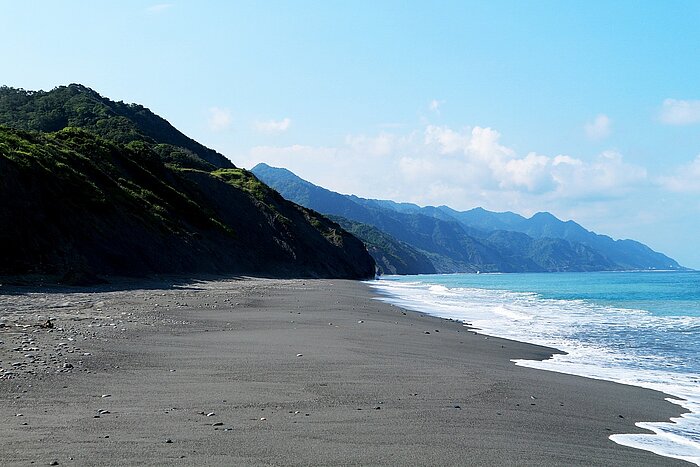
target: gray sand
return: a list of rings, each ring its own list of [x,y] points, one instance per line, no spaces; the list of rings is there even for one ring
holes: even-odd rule
[[[123,290],[80,293],[58,289],[27,294],[28,289],[0,287],[0,465],[145,465],[690,465],[608,441],[609,434],[639,432],[634,422],[666,420],[682,409],[663,400],[664,395],[649,390],[515,366],[512,358],[547,358],[552,349],[478,335],[457,323],[429,317],[376,301],[366,285],[350,281],[249,279],[190,283],[169,288],[161,284],[122,284]],[[53,316],[53,329],[36,326]]]

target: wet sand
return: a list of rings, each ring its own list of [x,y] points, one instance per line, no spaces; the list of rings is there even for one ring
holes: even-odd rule
[[[691,465],[612,443],[609,434],[641,432],[634,422],[667,420],[683,409],[663,400],[664,395],[650,390],[515,366],[510,358],[546,358],[555,350],[476,334],[458,323],[439,319],[376,301],[367,285],[353,281],[248,279],[242,280],[121,282],[101,289],[36,289],[0,286],[0,464],[5,465],[185,465]],[[39,327],[52,317],[51,327]]]

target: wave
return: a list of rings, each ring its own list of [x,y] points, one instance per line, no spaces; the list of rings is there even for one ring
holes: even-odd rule
[[[681,459],[700,465],[700,363],[697,357],[700,353],[700,316],[659,316],[645,310],[602,305],[579,299],[545,299],[536,293],[462,287],[418,281],[406,282],[382,279],[368,284],[381,293],[381,300],[428,314],[467,322],[481,333],[560,349],[566,353],[544,361],[514,360],[517,365],[605,380],[657,390],[673,396],[670,400],[690,411],[668,422],[638,423],[640,427],[650,430],[655,434],[614,434],[609,439],[619,444],[651,451],[663,456]]]

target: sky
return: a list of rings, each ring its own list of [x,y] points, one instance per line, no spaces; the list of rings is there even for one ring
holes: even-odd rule
[[[700,268],[700,7],[697,1],[642,2],[638,1],[360,1],[337,2],[277,1],[21,1],[0,0],[1,84],[37,91],[79,82],[112,99],[143,104],[194,139],[221,152],[240,167],[251,168],[259,162],[287,168],[311,182],[339,192],[425,205],[448,205],[461,211],[477,207],[526,215],[546,211],[612,237],[636,239],[692,268]]]

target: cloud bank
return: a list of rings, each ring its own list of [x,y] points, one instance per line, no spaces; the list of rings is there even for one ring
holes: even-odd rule
[[[257,131],[264,133],[279,133],[284,132],[288,130],[292,122],[290,118],[285,118],[278,121],[274,120],[262,121],[255,122],[254,127]]]
[[[700,100],[688,100],[666,99],[662,102],[662,107],[659,116],[660,121],[669,125],[688,125],[700,122]]]
[[[646,169],[626,161],[621,153],[606,151],[586,159],[561,154],[552,156],[533,152],[520,154],[502,142],[501,133],[491,128],[478,126],[458,128],[426,124],[423,128],[406,133],[381,132],[374,135],[348,135],[342,144],[335,147],[319,147],[302,145],[284,146],[257,146],[250,151],[247,166],[260,162],[288,168],[304,178],[333,190],[365,196],[436,205],[447,204],[458,209],[467,209],[477,206],[500,210],[512,210],[523,213],[575,204],[581,201],[609,201],[623,198],[636,189],[652,184]]]
[[[676,169],[669,175],[659,177],[658,182],[665,188],[670,191],[678,193],[700,193],[700,154],[693,161]]]

